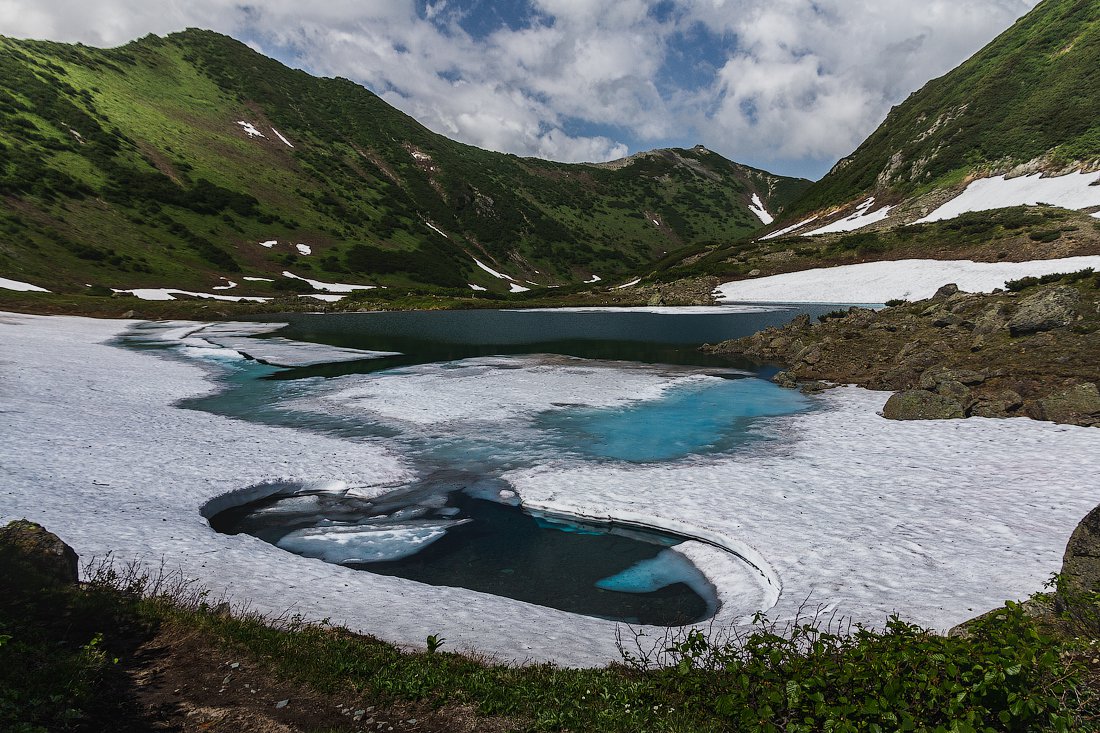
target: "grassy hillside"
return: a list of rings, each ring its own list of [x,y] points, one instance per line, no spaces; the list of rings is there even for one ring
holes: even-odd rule
[[[232,294],[270,294],[309,287],[280,276],[284,269],[315,280],[469,290],[468,283],[504,292],[510,285],[474,265],[473,256],[523,283],[562,284],[634,273],[672,249],[739,238],[761,226],[748,207],[754,192],[776,214],[809,184],[737,165],[702,147],[637,156],[619,165],[567,165],[483,151],[436,135],[360,86],[344,79],[319,79],[284,66],[227,37],[191,29],[165,38],[150,36],[115,50],[0,38],[0,275],[73,294],[88,286],[210,288],[241,275],[272,277],[275,282],[245,281]]]
[[[830,174],[814,185],[790,212],[789,221],[801,213],[843,204],[873,191],[888,199],[959,184],[970,171],[1005,172],[1015,165],[1042,159],[1043,167],[1058,168],[1077,162],[1100,163],[1100,4],[1090,0],[1043,0],[1034,10],[957,69],[929,83],[891,111],[884,123],[850,156],[840,161]]]

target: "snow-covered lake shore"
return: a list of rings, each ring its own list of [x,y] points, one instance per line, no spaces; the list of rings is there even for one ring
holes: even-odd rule
[[[215,386],[201,360],[174,359],[108,345],[133,322],[0,314],[0,431],[0,522],[26,517],[58,533],[86,560],[107,554],[173,569],[256,610],[330,620],[399,644],[418,645],[430,634],[442,634],[452,649],[472,649],[508,660],[550,660],[569,665],[596,665],[617,659],[614,623],[460,589],[440,588],[352,570],[293,555],[252,537],[217,535],[198,511],[211,498],[266,481],[341,481],[380,494],[411,479],[410,465],[384,441],[342,439],[285,427],[255,424],[172,406],[183,398],[209,393]],[[626,519],[722,541],[752,554],[782,586],[775,613],[790,616],[806,599],[876,625],[891,613],[942,630],[1009,599],[1023,599],[1059,569],[1065,542],[1081,517],[1100,501],[1100,488],[1093,479],[1100,464],[1100,431],[1023,420],[896,423],[876,415],[887,395],[846,387],[822,396],[823,409],[775,419],[768,428],[777,438],[760,450],[641,465],[566,460],[506,474],[528,506],[575,514]],[[721,570],[701,553],[698,565],[711,574]]]

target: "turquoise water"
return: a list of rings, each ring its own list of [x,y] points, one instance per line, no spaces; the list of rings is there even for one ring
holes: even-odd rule
[[[811,399],[767,381],[776,367],[731,362],[699,351],[701,341],[717,342],[789,320],[813,307],[752,314],[527,313],[513,312],[386,313],[288,317],[292,325],[274,335],[337,346],[403,353],[375,360],[286,369],[238,359],[205,359],[216,366],[217,392],[183,402],[180,406],[263,424],[288,426],[357,441],[380,441],[408,462],[421,478],[381,510],[371,502],[353,506],[321,496],[313,509],[306,497],[276,498],[235,510],[214,523],[222,531],[252,533],[289,551],[378,573],[397,575],[424,583],[465,587],[580,613],[632,622],[672,625],[702,619],[716,611],[716,599],[702,574],[684,557],[668,549],[684,539],[659,532],[583,523],[549,516],[533,516],[516,507],[504,476],[510,471],[550,464],[677,462],[703,455],[755,450],[780,437],[769,428],[771,418],[812,409]],[[488,355],[514,357],[488,368],[505,370],[523,365],[552,370],[560,361],[541,357],[550,354],[647,365],[677,381],[662,394],[608,408],[564,403],[540,412],[518,408],[505,420],[450,423],[404,423],[370,411],[370,405],[329,405],[318,396],[424,372],[424,365],[444,363],[458,372],[464,359]],[[346,546],[361,546],[370,562],[330,554]],[[138,335],[127,340],[132,348],[159,348]],[[582,394],[585,370],[576,370]],[[399,557],[384,554],[397,546]],[[540,390],[536,376],[529,389]]]

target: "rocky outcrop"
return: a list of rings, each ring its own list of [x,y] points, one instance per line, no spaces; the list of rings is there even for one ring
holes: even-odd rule
[[[902,420],[923,420],[956,419],[965,417],[964,407],[956,398],[923,390],[910,390],[894,394],[887,402],[883,409],[883,416],[889,419]]]
[[[1074,322],[1081,299],[1080,293],[1077,288],[1068,285],[1064,285],[1037,292],[1021,300],[1014,314],[1007,324],[1012,335],[1018,335],[1052,330],[1068,326]]]
[[[45,577],[61,583],[74,584],[78,582],[78,557],[74,550],[55,535],[36,523],[25,520],[18,520],[0,528],[0,546],[13,551],[22,559],[31,565]]]
[[[703,348],[711,352],[784,365],[784,371],[774,379],[784,386],[819,388],[821,383],[850,384],[902,393],[891,399],[883,414],[894,419],[942,419],[954,417],[1025,417],[1086,426],[1100,426],[1100,276],[1066,277],[1063,282],[1031,287],[1019,293],[969,294],[947,284],[930,299],[875,311],[853,307],[840,317],[834,313],[817,323],[803,315],[783,328],[771,328],[745,338]]]

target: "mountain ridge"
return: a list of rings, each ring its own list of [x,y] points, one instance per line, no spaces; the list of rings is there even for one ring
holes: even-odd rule
[[[502,292],[603,281],[642,272],[667,252],[701,242],[734,239],[760,228],[762,221],[751,210],[756,195],[776,214],[809,184],[737,164],[705,149],[648,151],[617,167],[559,163],[482,150],[439,136],[353,81],[315,77],[262,55],[238,41],[213,32],[191,29],[165,37],[147,36],[115,49],[0,38],[0,143],[11,162],[0,171],[0,275],[73,292],[85,286],[223,288],[235,273],[268,278],[234,290],[270,296],[276,286],[292,291],[305,289],[302,278],[379,285]]]

